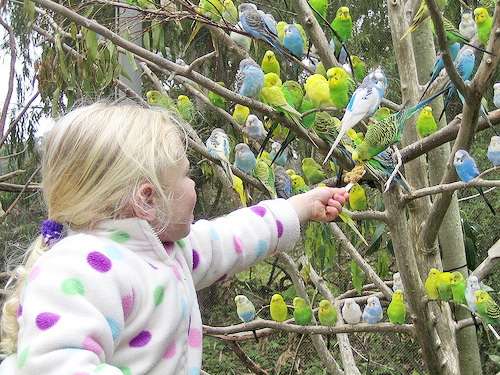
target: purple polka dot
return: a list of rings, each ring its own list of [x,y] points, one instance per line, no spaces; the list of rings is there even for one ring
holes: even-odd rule
[[[38,314],[36,318],[36,324],[39,329],[44,330],[51,328],[51,327],[57,323],[60,318],[61,317],[57,314],[49,312],[44,312],[39,314]]]
[[[282,222],[280,220],[276,220],[277,234],[279,239],[283,234],[283,230],[284,230]]]
[[[164,359],[169,359],[175,356],[176,352],[176,343],[174,342],[172,342],[167,348],[163,356]]]
[[[192,259],[193,266],[193,270],[194,270],[198,267],[200,258],[199,255],[199,253],[195,250],[193,249],[192,253],[193,261]]]
[[[256,214],[261,217],[264,217],[267,211],[266,210],[264,207],[257,205],[250,207],[250,209]]]
[[[171,255],[173,253],[174,247],[174,243],[169,241],[163,243],[164,248],[168,255]]]
[[[84,340],[82,344],[82,347],[86,350],[92,351],[93,352],[99,356],[99,355],[103,353],[103,350],[100,344],[90,336],[87,336]]]
[[[17,309],[16,314],[16,315],[19,319],[20,316],[22,316],[23,308],[24,307],[20,304]]]
[[[122,297],[122,307],[125,321],[127,319],[132,311],[134,303],[134,297],[133,293]]]
[[[132,347],[142,347],[148,344],[152,337],[150,332],[146,330],[142,331],[129,342],[129,346]]]
[[[234,248],[236,252],[236,253],[241,254],[243,251],[243,246],[241,240],[236,236],[234,236],[233,239]]]
[[[110,259],[100,252],[95,251],[90,253],[89,253],[87,257],[87,261],[91,267],[95,269],[96,271],[104,273],[110,270],[112,266],[112,263]]]
[[[188,344],[192,347],[197,348],[201,347],[202,338],[202,334],[200,329],[192,328],[189,331],[188,340]]]

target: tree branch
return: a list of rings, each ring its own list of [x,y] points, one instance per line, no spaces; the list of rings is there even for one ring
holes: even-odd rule
[[[8,109],[10,104],[14,86],[15,70],[16,56],[17,52],[14,33],[11,27],[0,16],[0,24],[4,27],[8,34],[9,39],[10,55],[10,63],[8,85],[7,91],[0,116],[0,135],[3,135],[6,122]]]
[[[269,375],[269,373],[263,369],[256,363],[250,359],[242,349],[238,343],[234,341],[227,341],[226,344],[229,348],[230,347],[235,354],[246,367],[253,373],[259,375]]]
[[[488,251],[488,255],[486,259],[474,270],[472,274],[476,276],[481,280],[482,280],[490,273],[493,268],[495,263],[500,259],[500,238]]]
[[[14,184],[10,183],[0,182],[0,191],[11,192],[23,192],[21,191],[34,192],[41,191],[41,188],[42,189],[40,184],[28,184],[25,189],[24,185]]]
[[[5,175],[0,175],[0,182],[6,181],[12,178],[25,173],[25,170],[18,170],[3,174]]]
[[[33,102],[38,96],[39,92],[37,91],[24,105],[23,107],[14,120],[9,126],[9,128],[5,132],[0,140],[0,148],[2,147],[9,135],[27,111]]]
[[[356,221],[365,220],[376,220],[384,222],[387,222],[387,215],[386,211],[377,211],[373,210],[361,211],[351,211],[347,209],[344,208],[343,211],[345,211],[352,219]]]
[[[133,90],[122,81],[116,78],[112,81],[115,83],[119,90],[120,90],[128,97],[133,100],[140,105],[146,108],[150,108],[147,102]]]

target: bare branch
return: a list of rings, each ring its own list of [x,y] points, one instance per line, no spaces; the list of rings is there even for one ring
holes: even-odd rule
[[[258,364],[251,360],[241,348],[239,344],[237,342],[233,341],[227,341],[226,344],[229,348],[230,347],[235,354],[246,367],[253,373],[259,375],[269,375],[269,373],[261,368]]]
[[[140,105],[146,108],[150,108],[147,102],[133,90],[122,81],[118,79],[115,78],[113,81],[116,85],[126,96],[130,98],[136,102]]]
[[[9,135],[13,130],[17,124],[21,119],[29,108],[33,102],[38,96],[39,92],[37,91],[24,105],[23,107],[14,120],[9,126],[9,127],[0,140],[0,148],[4,144]]]
[[[345,211],[352,219],[356,221],[365,220],[376,220],[384,222],[387,222],[387,215],[386,211],[377,211],[373,210],[363,211],[351,211],[344,208],[343,211]]]
[[[0,24],[4,27],[7,32],[9,37],[10,57],[10,63],[8,85],[7,91],[0,116],[0,135],[3,135],[6,122],[8,109],[10,105],[12,95],[14,86],[15,70],[16,56],[17,52],[14,33],[11,27],[0,16]]]
[[[3,174],[5,175],[0,175],[0,182],[6,181],[14,177],[25,173],[25,170],[18,170]]]
[[[199,57],[192,61],[191,64],[189,64],[187,72],[189,73],[190,72],[194,69],[198,67],[200,65],[205,61],[211,58],[217,54],[215,53],[217,52],[213,51],[209,53]]]
[[[476,276],[481,280],[482,280],[490,273],[493,268],[495,263],[500,259],[500,238],[488,251],[488,255],[486,259],[474,270],[472,274]]]
[[[482,195],[479,193],[464,197],[458,199],[458,202],[461,202],[477,198],[481,196]],[[489,193],[493,191],[495,191],[496,188],[494,187],[487,189],[483,191],[483,194],[485,194]]]
[[[11,192],[22,192],[20,191],[34,192],[41,191],[41,188],[42,189],[40,184],[28,184],[25,189],[23,185],[1,182],[0,185],[0,191]]]

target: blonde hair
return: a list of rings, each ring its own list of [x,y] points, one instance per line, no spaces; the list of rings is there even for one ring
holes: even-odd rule
[[[175,169],[179,161],[186,157],[186,138],[182,125],[173,114],[162,110],[148,109],[131,104],[117,105],[100,102],[73,110],[59,120],[45,138],[42,162],[42,188],[49,219],[62,223],[72,229],[89,229],[102,220],[122,217],[125,211],[134,205],[145,211],[152,208],[135,200],[137,189],[143,182],[150,182],[155,188],[157,204],[156,210],[158,221],[168,226],[168,213],[172,199],[169,188],[179,174]],[[44,251],[49,250],[39,236],[27,251],[23,265],[17,267],[14,277],[15,284],[2,309],[0,350],[9,354],[16,351],[18,330],[17,315],[22,287],[27,275],[35,262]]]

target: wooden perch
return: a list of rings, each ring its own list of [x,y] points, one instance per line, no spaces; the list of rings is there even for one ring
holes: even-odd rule
[[[495,265],[500,259],[500,238],[488,251],[488,255],[484,261],[474,270],[472,274],[476,276],[481,280],[482,280],[491,272]]]

